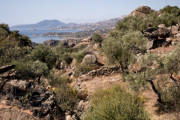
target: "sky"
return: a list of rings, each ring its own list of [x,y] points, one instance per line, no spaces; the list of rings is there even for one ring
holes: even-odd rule
[[[66,23],[73,22],[78,23],[95,22],[109,19],[119,17],[125,15],[127,15],[136,8],[143,5],[149,6],[153,9],[158,10],[162,8],[167,5],[176,6],[180,7],[180,0],[0,0],[0,23],[5,23],[11,25],[36,23],[42,20],[56,19],[62,21]]]

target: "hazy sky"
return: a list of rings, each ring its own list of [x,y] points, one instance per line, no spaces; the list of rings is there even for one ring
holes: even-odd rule
[[[130,12],[139,6],[146,5],[150,6],[152,8],[157,10],[167,5],[175,5],[180,7],[180,0],[0,0],[0,23],[6,23],[11,25],[20,24],[24,24],[35,23],[45,19],[57,19],[67,23],[68,22],[84,23],[85,22],[94,22],[111,18],[119,17],[120,16],[129,14]]]

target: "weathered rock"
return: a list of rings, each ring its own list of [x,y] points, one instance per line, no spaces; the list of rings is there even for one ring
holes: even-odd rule
[[[0,109],[0,120],[38,120],[36,119],[31,115],[27,114],[27,113],[15,110],[13,110],[6,108],[2,108],[4,109]]]
[[[57,103],[56,96],[53,92],[49,91],[46,87],[33,80],[20,80],[15,77],[17,76],[8,76],[11,75],[7,70],[5,70],[6,72],[1,75],[0,76],[0,103],[4,100],[8,101],[8,103],[11,103],[10,106],[18,106],[18,108],[25,109],[27,109],[31,111],[35,117],[40,118],[47,120],[52,120],[57,118],[59,120],[64,120],[65,118],[63,117],[65,117],[64,113],[58,105]],[[6,118],[2,118],[2,120],[4,119]],[[6,67],[1,67],[4,68]]]
[[[174,35],[178,34],[180,26],[179,28],[179,25],[175,25],[177,26],[173,26],[169,29],[171,29],[171,34]]]
[[[159,47],[165,45],[163,46],[167,46],[172,43],[170,42],[172,41],[166,41],[166,37],[167,39],[170,35],[170,30],[167,28],[166,28],[164,24],[162,24],[157,27],[159,28],[152,28],[154,27],[148,28],[149,29],[143,31],[144,36],[147,38],[148,38],[149,42],[147,43],[147,47],[146,47],[147,49],[151,49]]]
[[[83,58],[82,64],[95,64],[97,60],[96,56],[92,54],[88,54],[84,56],[86,57]]]
[[[4,66],[0,67],[0,74],[1,74],[10,70],[16,67],[14,66],[16,65],[6,65],[8,66]]]
[[[142,17],[146,15],[151,13],[152,11],[153,10],[149,7],[147,6],[142,6],[140,7],[139,7],[133,11],[130,15],[131,16],[142,16]]]

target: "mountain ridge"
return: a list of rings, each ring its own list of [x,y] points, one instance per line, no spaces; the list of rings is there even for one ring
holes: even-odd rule
[[[46,29],[61,30],[68,29],[66,30],[80,29],[78,30],[96,29],[97,27],[100,28],[110,28],[114,26],[118,21],[123,19],[123,15],[122,17],[114,18],[106,20],[93,23],[76,23],[70,22],[72,23],[66,23],[55,19],[49,20],[43,20],[37,23],[33,24],[16,25],[12,26],[11,29],[14,30],[39,30]]]

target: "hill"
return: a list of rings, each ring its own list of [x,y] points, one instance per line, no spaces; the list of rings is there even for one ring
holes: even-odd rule
[[[58,26],[65,26],[66,24],[60,21],[56,20],[45,20],[41,21],[35,24],[20,25],[12,26],[11,29],[14,30],[21,30],[19,31],[24,30],[40,30],[49,29],[56,28]]]
[[[67,24],[57,20],[44,20],[36,24],[19,25],[13,26],[10,28],[13,30],[21,30],[19,31],[26,30],[78,30],[82,31],[86,30],[87,32],[87,30],[106,29],[112,29],[119,20],[122,20],[123,17],[119,17],[121,18],[117,18],[103,21],[95,23],[86,23],[82,24],[72,23],[67,23]]]

